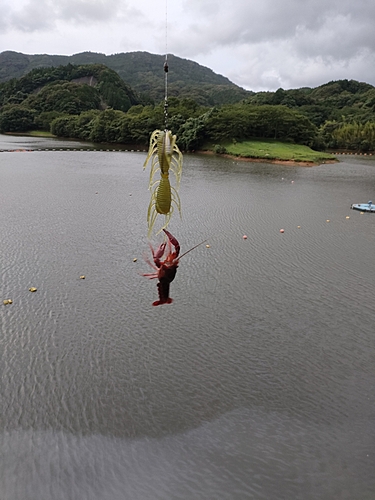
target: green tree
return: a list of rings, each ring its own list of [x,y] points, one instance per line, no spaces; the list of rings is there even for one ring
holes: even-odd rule
[[[120,111],[111,109],[107,109],[96,116],[93,121],[90,135],[90,139],[94,142],[111,142],[113,143],[120,142],[121,138],[121,122],[124,116],[124,113]]]
[[[117,74],[111,70],[107,69],[101,71],[100,76],[100,81],[98,85],[98,89],[103,99],[109,107],[123,111],[128,111],[134,102],[132,103],[127,91],[126,91],[124,87],[125,85],[123,81],[119,86],[119,78]]]
[[[45,111],[35,116],[34,122],[36,129],[40,130],[49,131],[51,130],[51,125],[52,121],[61,116],[63,114],[57,111]]]
[[[38,93],[30,95],[24,102],[24,105],[32,107],[40,112],[53,111],[68,114],[75,114],[92,109],[99,109],[101,101],[98,91],[94,88],[87,85],[81,85],[69,82],[55,82],[42,88]]]
[[[207,122],[212,114],[214,113],[214,109],[207,112],[196,118],[188,118],[184,124],[180,127],[178,142],[180,146],[183,150],[195,150],[200,148],[203,144],[206,138],[206,126]]]
[[[2,113],[0,115],[0,132],[18,132],[27,131],[33,129],[34,125],[34,119],[36,114],[36,110],[31,110],[18,105],[14,105]]]
[[[79,138],[79,131],[77,127],[77,116],[61,116],[61,117],[54,119],[51,124],[51,133],[59,137],[74,138]]]

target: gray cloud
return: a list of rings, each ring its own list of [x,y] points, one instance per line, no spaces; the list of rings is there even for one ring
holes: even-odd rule
[[[178,51],[186,57],[207,61],[217,59],[216,55],[220,53],[225,64],[217,60],[217,65],[228,68],[225,74],[235,82],[248,88],[260,89],[321,84],[330,79],[347,78],[361,79],[360,75],[366,75],[367,80],[375,83],[375,68],[369,67],[374,60],[375,48],[374,40],[375,4],[372,0],[358,0],[355,4],[347,0],[286,0],[282,2],[276,0],[250,1],[245,4],[241,0],[204,4],[199,0],[184,1],[184,9],[196,20],[187,26],[184,32],[184,36],[173,33],[173,42],[178,47]],[[189,39],[189,44],[182,42],[189,34],[193,34]]]
[[[29,32],[41,30],[52,29],[54,20],[53,12],[50,8],[50,4],[49,0],[29,0],[22,8],[12,11],[9,17],[9,22],[10,28],[15,28],[21,31]]]
[[[241,0],[235,0],[217,3],[217,9],[211,4],[209,9],[198,0],[189,0],[184,9],[193,11],[196,21],[185,30],[192,32],[196,38],[195,44],[202,52],[209,51],[221,46],[233,45],[246,43],[251,44],[266,41],[297,40],[305,33],[312,37],[311,42],[313,48],[316,37],[326,38],[327,32],[331,33],[332,42],[341,45],[344,38],[369,47],[371,43],[370,37],[375,17],[375,3],[367,0],[357,0],[356,4],[342,0],[286,0],[282,2],[275,0],[252,1],[245,3]],[[334,35],[336,30],[341,38],[335,40]]]
[[[239,49],[239,53],[236,59],[238,66],[230,68],[226,74],[231,80],[249,89],[257,91],[266,90],[275,90],[280,87],[285,88],[315,87],[332,80],[345,79],[355,79],[375,84],[375,54],[365,49],[357,53],[355,57],[348,59],[340,59],[329,56],[302,57],[295,51],[292,42],[281,42],[277,47],[271,43],[265,42],[249,49],[246,45]]]
[[[4,30],[8,22],[8,6],[6,1],[4,0],[0,0],[0,13],[1,11],[0,20],[0,32]]]
[[[353,21],[352,16],[339,14],[335,17],[326,20],[326,23],[314,31],[307,29],[299,29],[296,34],[295,40],[295,47],[298,53],[303,56],[314,56],[331,57],[340,59],[350,59],[357,56],[363,49],[374,50],[374,32],[373,23],[368,20],[363,20],[357,24]]]
[[[64,22],[84,25],[98,23],[104,23],[118,18],[127,19],[141,15],[140,11],[136,8],[128,9],[126,4],[117,0],[28,0],[24,3],[16,2],[16,6],[10,7],[10,13],[8,23],[8,29],[15,29],[28,32],[48,30],[52,30],[55,26],[57,22]]]
[[[119,15],[121,8],[121,3],[117,0],[60,0],[56,5],[56,15],[60,20],[69,21],[67,22],[73,21],[78,23],[85,22],[99,21],[102,22],[115,18]]]
[[[249,0],[245,2],[241,0],[185,0],[173,3],[168,0],[168,51],[207,66],[245,88],[260,90],[306,86],[315,86],[333,79],[351,78],[375,84],[375,46],[374,42],[375,4],[373,0],[312,0]],[[90,50],[109,54],[123,51],[142,50],[163,54],[166,48],[165,3],[142,0],[0,0],[2,15],[0,19],[0,50],[16,50],[29,53],[51,52],[64,54]]]

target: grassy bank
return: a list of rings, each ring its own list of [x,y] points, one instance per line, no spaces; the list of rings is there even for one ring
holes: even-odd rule
[[[331,154],[322,152],[314,151],[307,146],[271,140],[253,140],[238,142],[232,142],[222,143],[219,147],[215,146],[208,148],[217,151],[221,151],[220,147],[225,149],[226,154],[237,157],[248,159],[254,159],[272,161],[278,161],[319,164],[336,160],[335,156]]]
[[[41,137],[56,138],[56,136],[49,132],[48,131],[32,130],[33,131],[13,132],[5,132],[5,135],[18,136],[26,136]]]
[[[49,132],[45,131],[40,131],[34,130],[36,131],[31,131],[24,134],[26,135],[38,137],[56,137],[56,136]]]

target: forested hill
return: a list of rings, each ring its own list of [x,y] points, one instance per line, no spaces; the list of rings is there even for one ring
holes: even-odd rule
[[[110,107],[126,112],[131,106],[139,104],[139,99],[130,86],[126,84],[116,72],[100,64],[85,65],[77,66],[70,64],[53,68],[36,68],[19,79],[15,78],[0,84],[0,110],[14,106],[20,106],[42,112],[46,111],[72,114],[93,109],[103,109]]]
[[[41,54],[37,55],[28,55],[12,51],[0,52],[0,82],[4,82],[14,78],[20,78],[36,68],[49,67],[55,67],[66,65],[103,64],[118,73],[121,78],[135,90],[144,102],[159,102],[164,98],[165,78],[163,67],[165,56],[152,54],[145,52],[133,52],[108,55],[91,52],[84,52],[70,56]],[[234,103],[249,97],[252,93],[236,85],[224,76],[216,74],[210,69],[190,60],[179,58],[169,53],[168,58],[169,67],[168,80],[168,89],[170,97],[192,98],[199,104],[209,106]]]
[[[196,150],[206,143],[220,146],[227,141],[242,141],[252,137],[284,140],[312,146],[317,149],[335,148],[362,151],[375,151],[375,87],[367,83],[350,80],[331,81],[317,88],[279,89],[275,92],[247,92],[231,83],[225,78],[193,62],[169,56],[170,68],[176,68],[168,73],[169,86],[168,101],[169,127],[177,134],[181,147],[186,150]],[[0,56],[0,67],[3,75],[16,71],[26,75],[0,81],[0,133],[42,130],[61,137],[77,138],[97,142],[114,142],[126,144],[147,144],[151,133],[164,124],[164,57],[143,53],[128,54],[128,66],[118,64],[117,71],[97,61],[93,64],[87,64],[93,54],[85,53],[68,58],[64,56],[25,56],[19,53],[3,52]],[[110,56],[95,54],[96,58],[118,62],[125,54]],[[61,65],[68,59],[81,63]],[[32,62],[36,67],[27,72]]]

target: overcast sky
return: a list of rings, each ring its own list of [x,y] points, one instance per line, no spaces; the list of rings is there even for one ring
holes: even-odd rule
[[[0,0],[0,51],[11,50],[28,54],[51,54],[68,55],[88,51],[110,54],[142,50],[156,54],[165,54],[167,48],[168,52],[197,62],[228,78],[237,85],[253,91],[312,87],[338,79],[354,79],[375,85],[375,0],[166,0],[157,1],[145,0]]]

